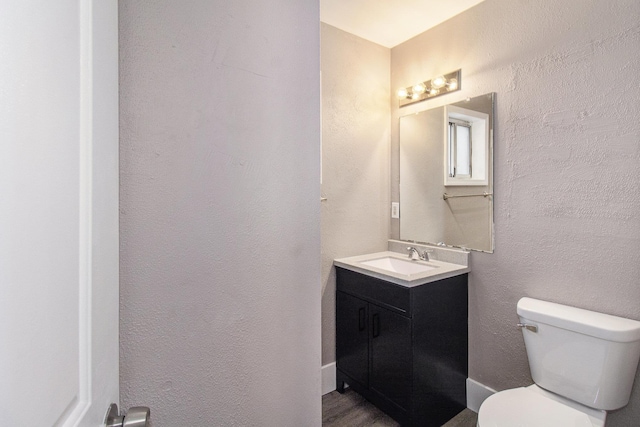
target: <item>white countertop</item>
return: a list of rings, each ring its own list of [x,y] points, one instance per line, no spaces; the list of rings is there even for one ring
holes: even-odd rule
[[[407,275],[407,274],[398,273],[362,264],[362,262],[387,257],[391,257],[403,260],[409,260],[408,255],[389,251],[380,252],[350,257],[338,259],[334,259],[334,265],[343,268],[397,284],[406,287],[412,287],[470,272],[469,266],[435,260],[425,261],[412,261],[414,262],[428,265],[436,268],[424,272]]]

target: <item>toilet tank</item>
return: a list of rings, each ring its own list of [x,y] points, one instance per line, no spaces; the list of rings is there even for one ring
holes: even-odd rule
[[[522,328],[533,381],[542,388],[573,400],[592,408],[603,410],[613,410],[625,406],[629,400],[640,356],[640,322],[633,320],[525,297],[518,302],[517,312],[522,323],[537,326],[537,332]]]

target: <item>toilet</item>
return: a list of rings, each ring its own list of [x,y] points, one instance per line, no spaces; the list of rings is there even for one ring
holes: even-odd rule
[[[506,390],[493,394],[482,403],[478,413],[477,427],[601,427],[605,425],[607,411],[621,408],[628,404],[640,356],[640,322],[633,320],[525,297],[518,302],[517,310],[524,339],[534,385]]]

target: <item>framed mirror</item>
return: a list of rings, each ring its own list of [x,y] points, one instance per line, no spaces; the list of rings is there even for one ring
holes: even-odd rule
[[[493,130],[495,93],[490,93],[462,101],[400,117],[400,239],[413,242],[439,244],[485,252],[494,252],[493,225]]]

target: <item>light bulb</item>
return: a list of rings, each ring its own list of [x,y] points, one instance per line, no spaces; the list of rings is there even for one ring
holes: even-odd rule
[[[448,84],[448,87],[450,91],[456,90],[458,86],[458,84],[457,79],[451,79]]]
[[[416,93],[420,94],[425,92],[425,85],[421,83],[420,83],[413,86],[413,92]]]
[[[431,82],[432,89],[433,88],[434,88],[438,89],[443,87],[446,83],[446,79],[442,75],[434,78]]]
[[[411,97],[414,101],[415,100],[419,99],[420,95],[421,94],[415,93],[413,93]]]
[[[400,98],[406,98],[408,94],[406,89],[404,88],[402,88],[397,91],[397,96]]]
[[[439,92],[439,90],[434,88],[431,88],[430,92],[428,93],[432,96],[434,96],[438,94]]]

